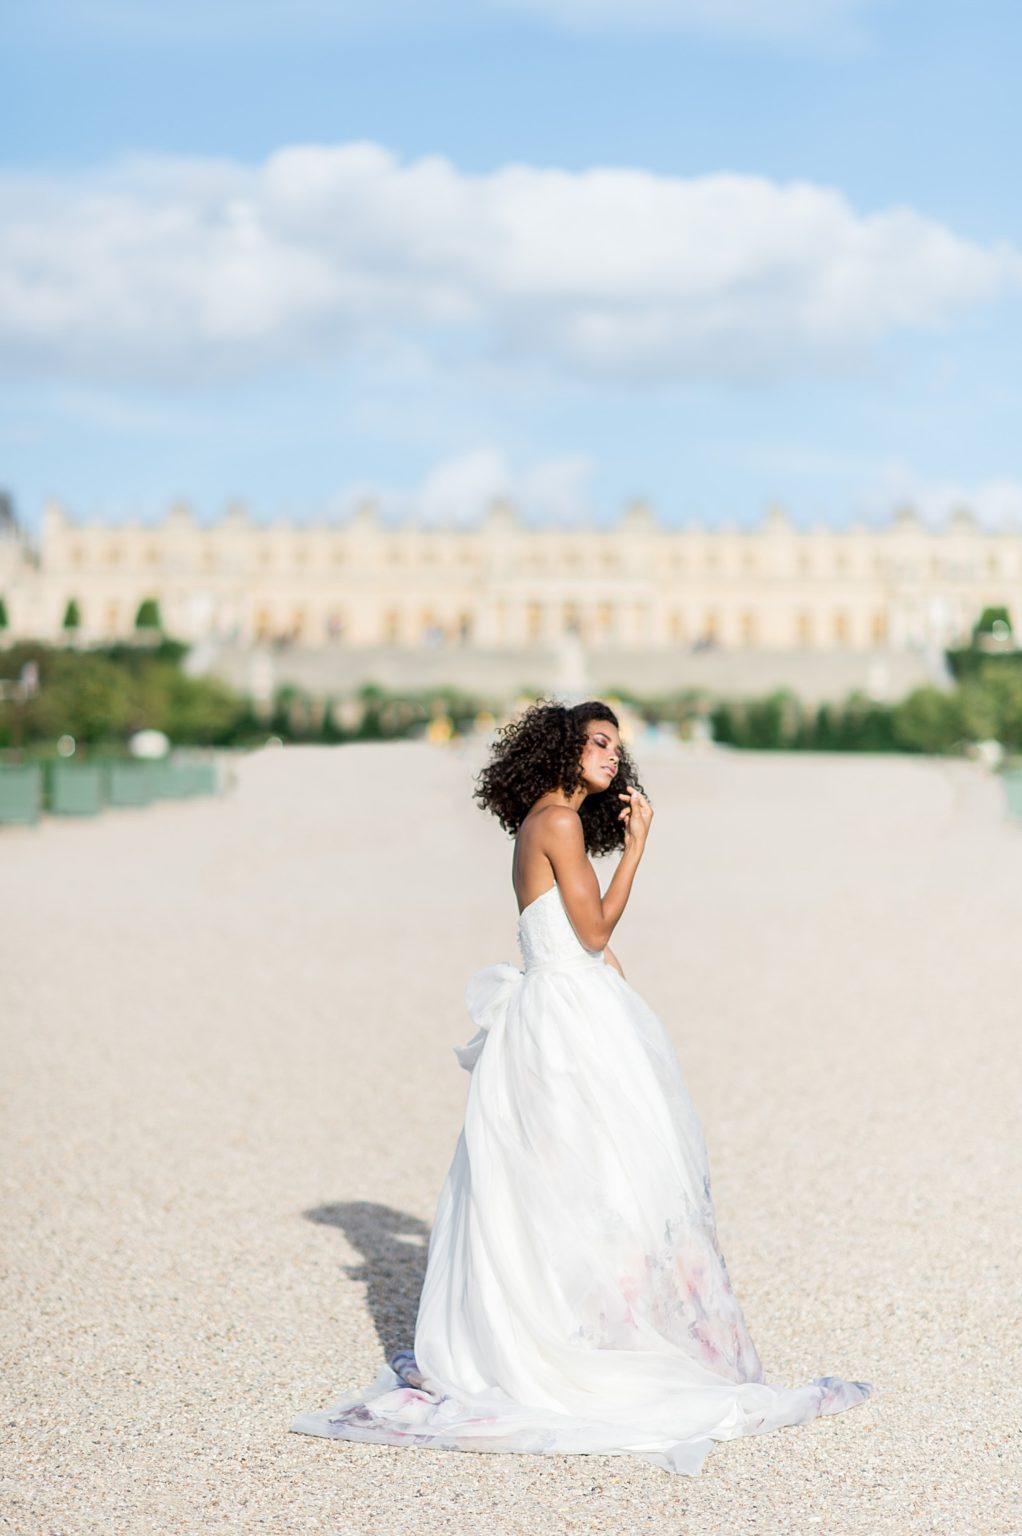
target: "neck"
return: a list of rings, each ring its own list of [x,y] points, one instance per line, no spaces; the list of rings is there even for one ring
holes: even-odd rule
[[[586,785],[582,784],[569,795],[561,787],[547,792],[537,800],[536,805],[556,804],[569,807],[577,811],[589,793]]]

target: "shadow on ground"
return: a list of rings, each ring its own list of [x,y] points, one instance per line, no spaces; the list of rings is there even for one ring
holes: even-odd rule
[[[311,1221],[340,1228],[351,1245],[362,1254],[362,1262],[344,1267],[347,1278],[365,1284],[367,1305],[386,1359],[398,1349],[412,1349],[419,1298],[425,1273],[430,1226],[422,1219],[374,1202],[358,1201],[316,1207],[302,1214]]]

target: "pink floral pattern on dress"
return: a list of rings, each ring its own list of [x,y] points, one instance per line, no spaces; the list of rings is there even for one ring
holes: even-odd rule
[[[470,978],[465,999],[477,1033],[456,1054],[470,1076],[464,1123],[438,1200],[412,1347],[396,1353],[361,1392],[293,1421],[294,1431],[345,1439],[479,1451],[633,1454],[675,1473],[697,1475],[714,1442],[800,1423],[865,1402],[871,1384],[826,1375],[796,1387],[767,1383],[717,1241],[706,1143],[673,1047],[661,1022],[627,981],[578,942],[556,886],[521,912],[519,928],[523,968],[500,961]]]

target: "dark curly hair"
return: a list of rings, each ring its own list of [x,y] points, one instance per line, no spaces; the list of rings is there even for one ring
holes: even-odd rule
[[[605,720],[620,728],[616,714],[604,703],[595,699],[570,706],[541,698],[498,731],[489,762],[477,776],[473,799],[493,814],[509,834],[516,835],[529,810],[544,793],[560,787],[569,795],[582,783],[581,758],[586,739],[586,725],[593,720]],[[599,856],[624,847],[625,827],[619,817],[623,802],[616,797],[630,785],[645,794],[635,768],[622,742],[617,774],[603,791],[588,794],[579,808],[587,853]]]

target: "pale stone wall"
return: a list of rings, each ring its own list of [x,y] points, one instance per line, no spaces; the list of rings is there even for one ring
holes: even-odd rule
[[[965,637],[984,605],[1004,604],[1022,627],[1022,534],[986,531],[964,510],[936,529],[903,508],[883,527],[796,529],[781,508],[772,508],[755,530],[662,525],[644,502],[631,504],[612,527],[529,527],[507,503],[493,503],[475,526],[390,526],[366,503],[344,522],[258,524],[237,504],[211,525],[200,524],[186,505],[176,504],[157,525],[77,521],[56,503],[44,509],[38,550],[8,528],[0,530],[0,588],[11,620],[7,636],[59,639],[68,600],[79,603],[82,643],[131,635],[140,602],[156,598],[165,630],[188,640],[210,639],[242,645],[288,637],[299,647],[474,647],[489,651],[549,648],[574,629],[589,653],[684,651],[711,641],[724,650],[902,651],[944,645]]]

